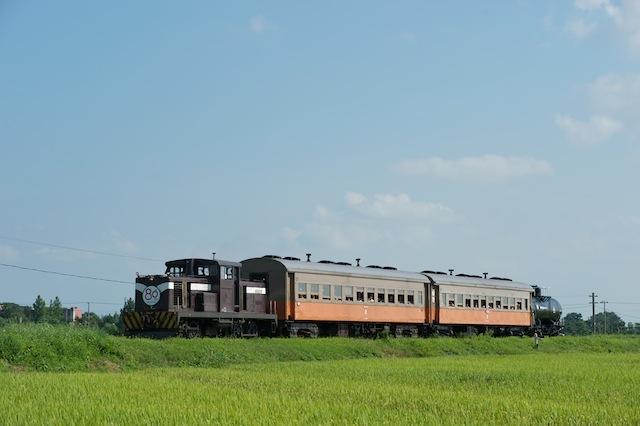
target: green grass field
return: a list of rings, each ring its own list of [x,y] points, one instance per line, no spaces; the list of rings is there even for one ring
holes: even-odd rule
[[[496,424],[640,424],[638,393],[640,386],[640,355],[636,353],[608,354],[559,354],[535,353],[527,355],[484,356],[465,356],[400,359],[373,359],[303,362],[278,362],[232,366],[221,368],[168,368],[116,373],[0,373],[0,422],[7,424],[69,423],[74,424],[192,424],[213,423],[236,424]]]
[[[160,341],[114,337],[93,330],[74,327],[17,326],[0,328],[0,424],[233,424],[636,424],[640,424],[640,338],[628,336],[564,337],[543,340],[539,350],[533,349],[530,338],[491,338],[487,337],[414,339],[172,339]]]

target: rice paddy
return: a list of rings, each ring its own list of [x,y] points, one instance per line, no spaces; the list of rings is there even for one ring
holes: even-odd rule
[[[0,422],[4,424],[204,424],[560,424],[640,424],[640,353],[537,353],[517,355],[441,356],[425,358],[389,358],[315,361],[277,362],[231,365],[220,368],[151,368],[116,373],[98,372],[53,373],[31,372],[0,372]]]

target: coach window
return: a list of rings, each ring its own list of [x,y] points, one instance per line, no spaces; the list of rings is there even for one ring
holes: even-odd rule
[[[415,304],[414,291],[415,290],[407,290],[407,304],[415,305],[413,304]]]
[[[331,298],[331,285],[325,284],[323,285],[321,285],[322,291],[322,300],[330,300]]]
[[[385,303],[385,289],[377,289],[377,303]]]
[[[456,307],[463,307],[463,295],[461,294],[456,294],[455,297],[456,303]]]
[[[310,287],[310,297],[308,298],[318,300],[319,298],[319,285],[317,284],[311,284]]]
[[[528,310],[528,300],[526,299],[524,299],[524,309],[527,310]]]
[[[387,302],[391,304],[394,304],[395,302],[395,289],[387,289]]]
[[[488,308],[490,309],[494,309],[494,298],[493,296],[489,296],[488,298],[487,296]]]
[[[356,301],[360,302],[364,302],[364,288],[360,287],[357,287],[356,290]]]
[[[333,288],[333,295],[334,300],[338,301],[342,301],[343,291],[343,289],[341,285],[334,285]]]
[[[474,296],[473,299],[473,308],[479,308],[479,296]]]
[[[419,305],[423,305],[423,293],[422,291],[418,291],[417,294],[417,304]]]
[[[367,288],[367,297],[366,299],[368,303],[375,303],[375,293],[374,288]]]
[[[511,297],[509,299],[509,309],[511,310],[515,310],[515,298]]]
[[[508,302],[509,297],[502,297],[502,306],[503,310],[509,309]]]
[[[518,310],[522,310],[522,302],[520,298],[516,303],[516,309]]]
[[[496,297],[495,303],[495,307],[496,309],[500,309],[501,307],[501,301],[500,297]]]
[[[440,306],[444,307],[445,306],[447,305],[447,293],[442,293],[441,291],[440,296]]]
[[[298,283],[297,290],[298,288],[298,298],[301,299],[307,299],[307,284],[305,283]]]
[[[353,287],[351,286],[345,286],[344,289],[344,295],[345,301],[353,302]]]
[[[455,295],[453,294],[447,294],[447,306],[450,307],[455,307]]]
[[[471,296],[469,295],[465,295],[465,307],[470,308],[471,306]]]
[[[406,303],[405,302],[405,291],[403,290],[398,290],[397,293],[397,303],[402,304]]]
[[[484,309],[486,309],[487,305],[487,301],[486,297],[482,296],[480,300],[480,307]]]

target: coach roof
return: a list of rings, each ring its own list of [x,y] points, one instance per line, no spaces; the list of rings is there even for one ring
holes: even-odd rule
[[[279,263],[289,272],[299,272],[316,273],[332,275],[341,275],[367,277],[382,279],[398,280],[418,282],[428,282],[428,278],[421,274],[412,272],[377,268],[362,267],[336,264],[337,263],[323,263],[289,260],[278,258],[263,257],[243,260],[242,263],[251,262]]]
[[[456,285],[476,287],[519,290],[533,292],[532,287],[528,284],[514,281],[490,279],[468,277],[439,274],[435,274],[423,273],[427,276],[437,285]]]

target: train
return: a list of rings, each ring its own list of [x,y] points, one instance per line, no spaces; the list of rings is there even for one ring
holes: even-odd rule
[[[497,336],[523,335],[554,336],[562,334],[562,307],[556,299],[543,294],[540,287],[497,276],[485,276],[429,270],[419,272],[401,271],[394,267],[374,265],[360,266],[361,259],[356,259],[356,264],[323,260],[315,262],[308,253],[305,259],[268,255],[235,262],[216,259],[191,258],[166,261],[164,274],[138,275],[135,281],[135,310],[122,315],[126,334],[131,336],[240,337],[277,336],[301,337],[340,336],[348,337],[365,336],[425,337],[436,335],[451,335],[487,333]]]

